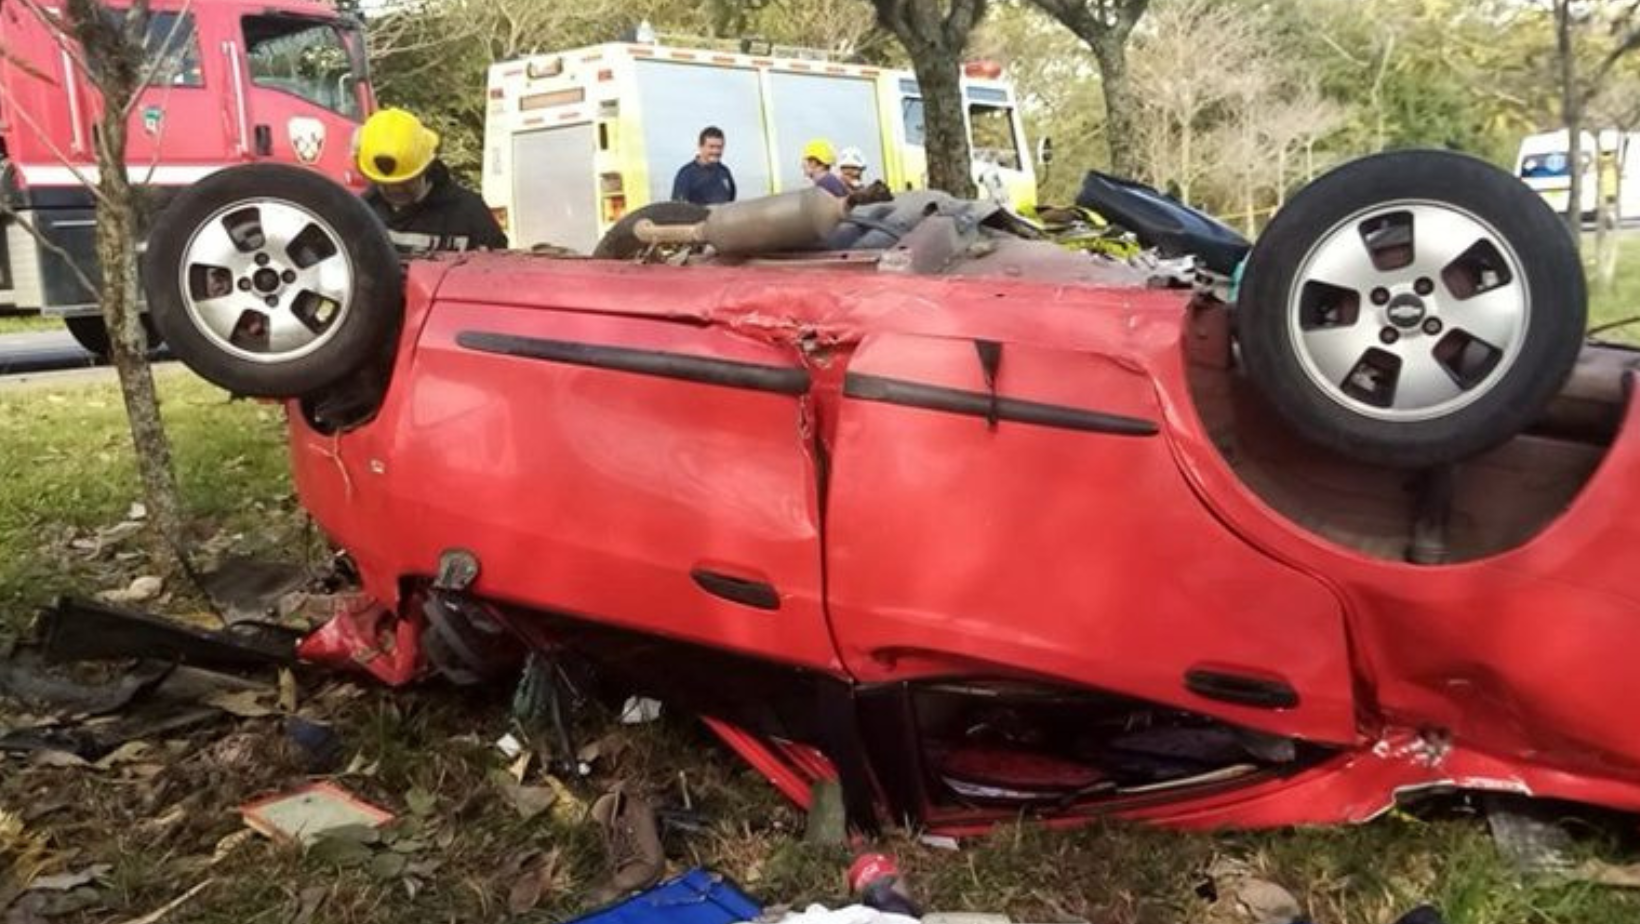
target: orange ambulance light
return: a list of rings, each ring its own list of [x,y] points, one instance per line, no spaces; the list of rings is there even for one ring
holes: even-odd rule
[[[963,65],[965,75],[972,78],[993,79],[1001,78],[1002,71],[1002,65],[997,61],[986,59],[982,59],[967,62]]]

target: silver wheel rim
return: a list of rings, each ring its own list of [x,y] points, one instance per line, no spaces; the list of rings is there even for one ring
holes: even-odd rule
[[[184,248],[179,283],[190,322],[216,347],[237,358],[261,364],[285,363],[310,355],[335,336],[351,311],[354,268],[343,239],[328,222],[303,206],[284,200],[261,198],[238,201],[217,210],[192,233]]]
[[[1483,397],[1507,374],[1519,357],[1530,319],[1530,296],[1516,251],[1489,223],[1453,205],[1417,200],[1379,204],[1348,217],[1323,234],[1301,261],[1285,310],[1291,348],[1309,380],[1332,401],[1368,418],[1393,422],[1415,422],[1448,415]]]

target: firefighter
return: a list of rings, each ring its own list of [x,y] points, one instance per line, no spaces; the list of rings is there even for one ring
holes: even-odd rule
[[[846,147],[840,152],[837,165],[841,180],[851,193],[859,191],[866,186],[863,176],[867,166],[864,154],[858,147]]]
[[[840,198],[848,196],[849,191],[842,181],[831,169],[837,160],[835,149],[830,142],[824,139],[813,139],[806,144],[802,152],[802,168],[805,175],[815,185]]]
[[[357,156],[358,168],[374,185],[363,197],[387,227],[396,249],[406,255],[477,249],[507,249],[507,238],[479,195],[459,185],[443,162],[436,157],[440,137],[406,110],[390,108],[375,112],[361,129]]]

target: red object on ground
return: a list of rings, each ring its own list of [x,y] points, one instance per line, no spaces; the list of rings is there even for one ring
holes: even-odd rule
[[[423,671],[420,642],[423,627],[419,617],[401,618],[368,597],[359,597],[343,608],[325,624],[302,640],[298,648],[298,655],[302,660],[346,670],[361,670],[392,686],[404,685],[415,679]]]

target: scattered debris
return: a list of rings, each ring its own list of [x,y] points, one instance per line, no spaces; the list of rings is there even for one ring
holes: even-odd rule
[[[307,584],[309,579],[306,569],[293,564],[241,556],[230,556],[213,571],[200,577],[202,589],[220,607],[223,617],[229,624],[281,618],[281,605],[288,596],[297,592]]]
[[[1576,880],[1596,884],[1622,888],[1640,889],[1640,863],[1619,865],[1596,859],[1588,859],[1569,871],[1570,877]]]
[[[918,842],[924,846],[934,849],[946,851],[957,851],[961,849],[959,841],[954,837],[924,833],[918,838]]]
[[[1568,854],[1572,846],[1572,835],[1546,815],[1543,807],[1519,800],[1493,797],[1484,801],[1487,821],[1493,840],[1502,855],[1521,872],[1539,874],[1566,872],[1573,866]]]
[[[494,745],[501,754],[510,760],[520,757],[525,749],[523,744],[513,733],[507,733],[497,740]]]
[[[624,725],[648,724],[659,720],[661,716],[663,705],[660,701],[643,697],[629,697],[624,703],[620,713],[619,721]]]
[[[269,837],[310,845],[323,836],[341,829],[354,828],[375,829],[392,820],[393,815],[354,796],[332,783],[322,782],[308,785],[292,792],[270,797],[242,806],[240,810],[247,825]]]
[[[776,924],[917,924],[918,919],[907,915],[884,911],[863,905],[853,905],[835,909],[829,909],[822,905],[812,903],[800,912],[791,912],[775,920]]]
[[[288,665],[295,661],[297,633],[269,626],[242,626],[230,631],[208,631],[147,614],[74,598],[64,598],[40,614],[41,650],[48,661],[61,662],[146,658],[221,669],[235,669]]]
[[[893,857],[882,853],[866,853],[857,857],[848,870],[847,879],[851,894],[867,907],[890,914],[918,918],[922,917],[922,910],[911,896],[909,888]]]
[[[568,924],[734,924],[757,919],[762,910],[754,900],[716,874],[699,869],[695,869],[619,903],[574,920]]]
[[[561,856],[557,849],[534,855],[518,873],[509,892],[507,904],[508,910],[514,916],[523,915],[534,909],[547,889],[553,886],[561,874]]]
[[[302,756],[307,772],[316,774],[332,772],[341,765],[344,754],[344,748],[341,740],[329,725],[297,716],[286,716],[284,727],[286,738]]]

